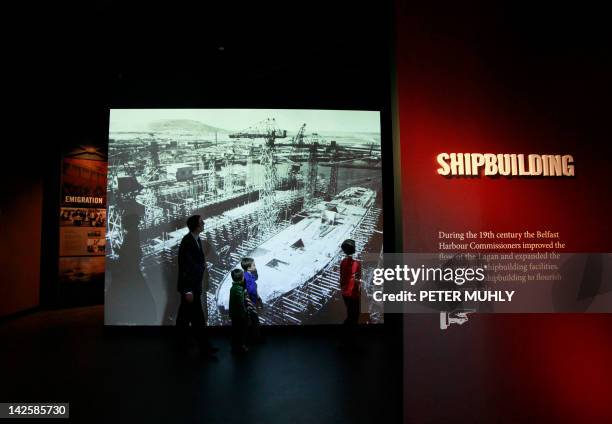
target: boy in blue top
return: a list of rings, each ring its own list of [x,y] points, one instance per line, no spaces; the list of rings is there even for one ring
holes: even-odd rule
[[[237,353],[244,353],[248,351],[245,338],[247,329],[248,315],[245,299],[246,295],[244,283],[244,274],[242,270],[238,269],[231,270],[232,286],[230,290],[229,311],[232,323],[232,352]]]
[[[257,282],[258,276],[254,258],[246,257],[241,260],[241,266],[244,272],[245,287],[247,295],[252,304],[259,308],[263,306],[262,301],[257,292]],[[249,308],[249,327],[250,338],[255,342],[261,342],[260,325],[257,309],[253,308]]]

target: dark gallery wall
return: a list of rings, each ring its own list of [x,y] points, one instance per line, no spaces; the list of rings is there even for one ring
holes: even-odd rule
[[[611,252],[610,219],[612,212],[609,170],[609,113],[611,57],[608,42],[610,37],[608,24],[594,15],[584,16],[573,10],[558,16],[549,9],[540,14],[499,7],[488,10],[446,10],[444,14],[418,8],[412,3],[398,2],[396,43],[398,123],[401,153],[401,191],[403,199],[403,243],[407,252],[437,252],[437,231],[552,229],[561,232],[571,252]],[[471,317],[467,324],[440,331],[437,315],[405,316],[404,385],[405,422],[603,422],[610,417],[612,333],[612,316],[608,314],[487,314]],[[435,173],[437,152],[541,153],[573,153],[576,160],[576,178],[562,180],[534,179],[443,178]]]
[[[3,165],[0,169],[0,179],[3,183],[0,193],[0,317],[5,317],[39,307],[54,306],[56,299],[57,284],[59,177],[60,158],[59,147],[61,138],[55,136],[49,137],[50,132],[39,133],[39,130],[49,128],[41,112],[31,113],[29,108],[19,109],[19,116],[8,124],[18,128],[18,135],[13,139],[6,140],[2,147]]]
[[[16,58],[11,64],[16,89],[14,103],[20,117],[16,126],[22,139],[27,135],[27,142],[14,143],[5,154],[16,159],[2,173],[3,181],[10,181],[27,175],[44,181],[41,235],[42,250],[40,254],[40,305],[54,307],[101,303],[102,285],[58,285],[58,216],[62,157],[80,146],[94,146],[104,150],[107,142],[109,108],[292,108],[381,110],[383,133],[390,135],[388,51],[389,9],[387,1],[374,5],[352,5],[315,1],[297,11],[292,4],[232,6],[195,2],[172,6],[161,2],[131,3],[107,1],[79,4],[78,8],[69,2],[52,6],[46,19],[35,23],[36,30],[33,42],[12,50]],[[391,196],[386,196],[385,214],[392,209]],[[15,196],[3,191],[3,196]],[[390,154],[382,160],[390,161]]]
[[[43,195],[43,184],[41,178],[35,180],[10,184],[3,188],[2,195],[0,199],[0,271],[0,317],[37,307],[39,303],[39,291],[42,213]]]

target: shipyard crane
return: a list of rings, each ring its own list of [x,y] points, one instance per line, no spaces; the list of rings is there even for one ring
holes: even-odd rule
[[[305,189],[304,204],[305,208],[311,207],[314,203],[315,199],[316,187],[316,183],[318,171],[317,152],[318,154],[318,141],[312,141],[309,145],[309,149],[307,175],[306,183],[304,189]]]
[[[331,167],[330,172],[330,178],[327,190],[327,196],[330,198],[334,197],[337,193],[337,182],[338,168],[339,150],[338,145],[334,143],[334,148],[330,163]]]
[[[339,155],[336,150],[329,163],[330,168],[330,177],[327,189],[327,196],[330,198],[334,197],[337,193],[338,190],[337,185],[337,181],[339,165],[341,164],[355,161],[358,158],[354,158],[343,160],[338,161]]]
[[[373,143],[370,147],[369,154],[364,155],[343,160],[339,160],[341,156],[340,153],[341,148],[335,141],[331,141],[330,145],[327,150],[331,152],[331,155],[329,165],[331,167],[330,172],[330,176],[326,194],[328,198],[334,197],[338,191],[338,172],[340,164],[349,163],[361,159],[371,159],[375,158],[372,154],[373,150]]]
[[[305,188],[305,193],[304,204],[306,208],[311,207],[315,201],[317,177],[318,173],[318,151],[321,144],[323,144],[324,139],[317,133],[312,133],[308,139],[307,146],[309,150],[307,165],[308,164]]]
[[[297,134],[292,139],[292,143],[293,145],[298,147],[303,145],[304,143],[304,135],[306,126],[305,122],[299,129]]]
[[[307,158],[307,171],[303,187],[304,199],[304,207],[307,208],[314,204],[318,171],[318,151],[323,140],[317,133],[313,133],[307,138],[305,132],[306,124],[304,123],[293,138],[291,144],[281,144],[277,146],[290,146],[297,150],[303,151],[303,149],[308,149]],[[298,155],[293,154],[292,159],[284,158],[292,163],[299,158],[303,158],[302,154]]]
[[[251,139],[262,138],[265,140],[262,148],[260,162],[264,169],[264,181],[263,188],[260,192],[260,199],[263,205],[260,210],[259,223],[260,234],[265,233],[272,229],[275,219],[276,214],[275,205],[275,190],[277,182],[277,175],[275,161],[275,140],[287,137],[287,131],[279,129],[274,118],[268,118],[244,130],[234,133],[229,134],[229,138],[244,138]]]
[[[224,182],[223,186],[224,194],[232,194],[234,190],[233,181],[233,164],[235,157],[235,151],[230,152],[225,152],[223,156],[224,164],[225,175]]]

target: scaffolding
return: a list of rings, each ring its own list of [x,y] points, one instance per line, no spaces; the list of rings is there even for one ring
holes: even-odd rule
[[[275,140],[281,138],[286,138],[287,134],[286,130],[280,130],[277,126],[275,119],[268,118],[242,131],[230,134],[229,137],[234,139],[245,138],[251,139],[260,138],[264,139],[261,153],[260,162],[264,169],[264,181],[259,197],[262,202],[262,206],[259,213],[258,232],[261,234],[267,234],[274,225],[276,220],[275,191],[278,181],[275,157]]]
[[[309,147],[308,165],[307,172],[306,184],[304,186],[304,203],[305,209],[311,208],[315,202],[316,188],[318,169],[317,161],[318,145],[318,141],[312,141]]]

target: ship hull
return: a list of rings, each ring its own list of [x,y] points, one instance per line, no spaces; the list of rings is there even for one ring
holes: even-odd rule
[[[373,190],[359,187],[352,187],[340,193],[330,202],[320,202],[313,207],[302,212],[300,221],[284,229],[247,254],[255,260],[258,272],[258,293],[265,304],[280,296],[305,284],[322,271],[338,256],[342,242],[350,237],[374,202],[376,194]],[[227,311],[229,302],[229,290],[231,286],[231,279],[228,274],[222,281],[217,292],[217,304],[221,312]],[[239,262],[235,267],[240,267]]]

